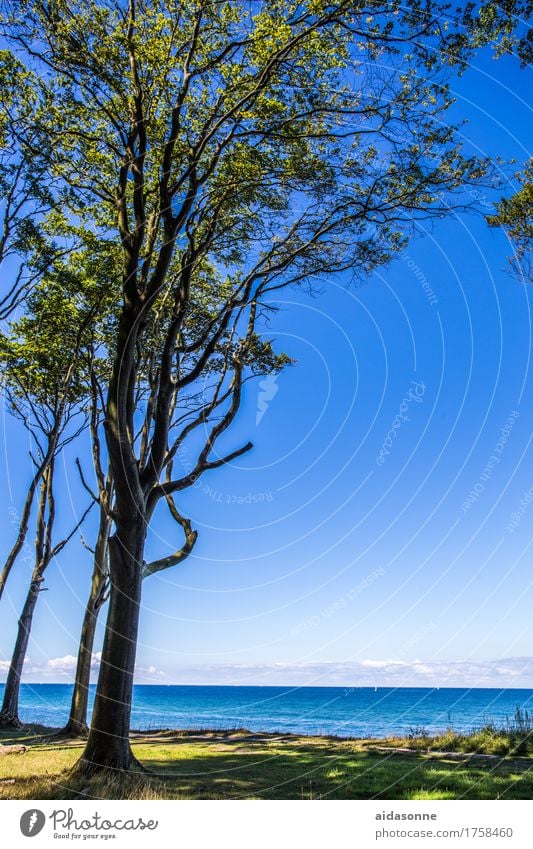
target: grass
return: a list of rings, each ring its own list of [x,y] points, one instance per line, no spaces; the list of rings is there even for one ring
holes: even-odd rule
[[[425,732],[423,728],[413,728],[409,736],[409,745],[416,750],[459,752],[504,756],[524,757],[533,756],[533,717],[527,711],[517,708],[514,717],[501,726],[497,726],[494,722],[488,722],[481,727],[473,729],[470,733],[459,733],[451,729],[442,734],[432,737]]]
[[[356,740],[322,737],[302,737],[294,735],[252,734],[243,730],[230,732],[164,732],[133,735],[132,743],[135,754],[151,774],[97,777],[89,781],[74,780],[68,773],[81,753],[82,744],[76,741],[56,740],[41,728],[0,734],[0,743],[25,744],[26,752],[0,756],[0,799],[73,799],[77,798],[198,799],[262,798],[267,799],[533,799],[533,758],[480,757],[480,753],[443,754],[441,750],[423,750],[424,739]]]

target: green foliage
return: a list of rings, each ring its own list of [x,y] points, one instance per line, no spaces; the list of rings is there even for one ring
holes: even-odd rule
[[[472,14],[470,25],[474,38],[474,43],[480,45],[491,44],[497,57],[506,54],[512,54],[518,57],[523,67],[530,65],[533,58],[533,31],[528,23],[531,17],[532,7],[531,0],[488,0],[477,7],[473,2],[470,7]]]
[[[160,212],[162,153],[171,137],[174,145],[165,178],[174,190],[170,201],[176,215],[186,200],[193,168],[201,187],[189,216],[197,241],[207,232],[217,211],[217,236],[210,244],[210,257],[235,269],[279,239],[275,259],[297,264],[304,276],[345,267],[364,273],[388,259],[400,243],[400,230],[385,223],[395,210],[404,216],[442,211],[437,191],[456,188],[476,173],[475,163],[462,159],[451,128],[443,128],[441,117],[450,101],[444,79],[427,74],[428,64],[440,72],[437,46],[458,62],[458,30],[441,35],[438,30],[439,3],[422,10],[417,2],[390,11],[340,2],[336,10],[326,3],[291,4],[267,2],[256,16],[238,4],[166,2],[138,3],[133,27],[129,25],[125,3],[54,2],[53,13],[43,13],[41,3],[22,1],[23,23],[6,17],[6,34],[24,45],[35,40],[49,77],[49,109],[40,126],[43,136],[53,137],[52,172],[66,191],[65,210],[109,235],[115,231],[118,195],[123,194],[132,230],[135,202],[142,203],[143,225]],[[393,64],[390,76],[371,66],[377,55]],[[182,99],[176,135],[168,135],[172,111]],[[406,44],[413,53],[401,59],[401,86],[396,79],[399,50]],[[141,114],[144,142],[135,134],[135,122]],[[372,239],[365,240],[361,232],[371,224],[376,228]],[[142,188],[133,178],[142,156]],[[303,204],[305,215],[295,230],[295,215]],[[122,186],[117,185],[121,167],[129,175]],[[154,254],[154,245],[147,239],[146,250]],[[202,37],[194,41],[197,26]]]
[[[533,245],[533,159],[531,159],[522,172],[517,176],[521,186],[510,198],[501,200],[497,205],[497,211],[495,215],[487,216],[488,226],[504,228],[515,250],[515,254],[510,261],[513,268],[520,277],[530,279],[531,269],[531,260]]]
[[[48,177],[43,180],[43,164],[46,160],[50,142],[39,138],[37,128],[45,106],[46,91],[37,75],[28,70],[10,51],[3,49],[0,53],[0,264],[2,268],[3,285],[0,289],[0,318],[7,318],[22,301],[33,280],[36,269],[30,270],[24,267],[28,254],[32,252],[41,268],[46,266],[50,253],[50,247],[40,230],[40,221],[53,202],[53,195]],[[5,268],[9,259],[9,271]]]
[[[109,281],[114,278],[109,272],[116,269],[111,245],[99,242],[94,245],[87,239],[89,246],[79,251],[71,251],[66,259],[57,258],[27,296],[24,315],[10,321],[0,338],[0,371],[3,385],[16,397],[31,397],[34,402],[53,408],[59,408],[62,398],[66,395],[70,404],[82,404],[87,397],[88,371],[85,355],[87,351],[100,352],[101,370],[107,368],[110,338],[115,323],[112,308],[116,303]],[[79,364],[67,380],[68,369],[76,359]]]

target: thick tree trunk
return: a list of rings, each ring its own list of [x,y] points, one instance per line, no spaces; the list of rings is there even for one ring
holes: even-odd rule
[[[150,487],[141,485],[139,464],[134,451],[134,402],[136,347],[145,318],[141,319],[142,303],[136,288],[138,249],[127,239],[125,245],[124,291],[126,300],[119,321],[116,350],[109,387],[104,424],[114,491],[113,517],[115,532],[109,541],[109,560],[110,600],[91,726],[86,746],[74,772],[88,776],[101,771],[126,771],[141,767],[134,758],[129,741],[132,694],[139,618],[147,521],[146,508],[146,493]],[[171,243],[167,248],[170,260],[174,248]],[[152,470],[157,479],[161,472],[160,467]]]
[[[87,736],[88,732],[87,716],[91,667],[95,634],[99,612],[104,600],[104,596],[107,580],[107,569],[106,565],[108,548],[110,520],[106,516],[105,511],[101,510],[99,531],[94,554],[94,565],[91,583],[91,588],[85,611],[81,632],[74,687],[69,718],[61,733],[70,736]]]
[[[20,685],[23,667],[29,640],[34,612],[40,588],[41,579],[37,578],[32,580],[18,624],[17,636],[5,687],[4,696],[0,716],[0,727],[20,727],[22,723],[18,717]]]
[[[144,523],[137,518],[128,528],[117,528],[117,533],[109,540],[109,561],[111,586],[110,601],[93,715],[86,748],[76,768],[78,772],[89,775],[105,769],[120,770],[141,769],[130,748],[129,735],[133,681],[140,605],[145,528]]]

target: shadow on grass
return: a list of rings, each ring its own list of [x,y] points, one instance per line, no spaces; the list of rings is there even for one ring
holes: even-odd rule
[[[141,755],[144,764],[161,782],[170,796],[178,794],[185,798],[217,798],[314,799],[319,798],[342,799],[376,799],[470,798],[474,799],[513,798],[530,798],[533,791],[533,777],[528,770],[517,770],[512,763],[500,763],[487,767],[467,762],[435,761],[421,755],[404,757],[378,755],[374,753],[357,751],[336,753],[333,746],[321,751],[313,747],[300,746],[287,753],[284,749],[223,752],[211,752],[207,749],[198,755],[181,759],[177,750],[164,752],[164,757],[151,757],[148,752]]]
[[[25,754],[4,756],[0,760],[0,794],[1,798],[54,799],[96,798],[101,799],[230,799],[243,798],[288,799],[531,799],[533,795],[533,776],[528,766],[509,760],[484,764],[471,760],[455,761],[444,758],[434,759],[422,753],[408,755],[373,751],[356,742],[294,739],[260,740],[243,737],[230,740],[226,738],[192,739],[185,737],[134,742],[134,752],[150,774],[107,774],[88,779],[74,779],[69,773],[79,754],[79,745],[58,745],[53,738],[35,734]],[[30,742],[3,736],[3,742]]]

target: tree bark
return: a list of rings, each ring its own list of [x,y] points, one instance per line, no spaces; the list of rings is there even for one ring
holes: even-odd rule
[[[66,724],[61,733],[62,735],[72,737],[85,737],[88,733],[87,715],[92,655],[97,619],[97,613],[91,598],[86,607],[80,638],[74,686],[69,716]]]
[[[129,742],[129,734],[133,683],[141,594],[143,552],[145,541],[145,524],[141,517],[135,516],[127,527],[117,525],[116,533],[109,541],[109,561],[111,588],[109,608],[92,721],[85,750],[76,768],[77,772],[88,776],[103,770],[120,770],[143,769],[134,757]]]
[[[94,556],[94,565],[90,592],[85,611],[81,632],[74,686],[69,717],[67,722],[61,733],[70,736],[87,736],[88,732],[87,715],[91,668],[94,641],[99,611],[105,599],[105,590],[107,582],[107,570],[106,563],[108,555],[108,549],[110,521],[106,515],[105,510],[101,508],[100,525]]]
[[[92,655],[99,608],[97,603],[102,588],[93,584],[91,592],[85,611],[81,632],[74,686],[69,717],[62,733],[69,736],[87,736],[88,730],[87,717]],[[106,581],[102,579],[102,585]]]
[[[31,630],[32,620],[40,589],[41,578],[34,575],[19,619],[16,641],[6,682],[2,707],[0,713],[0,728],[16,728],[22,725],[18,715],[20,683]]]

